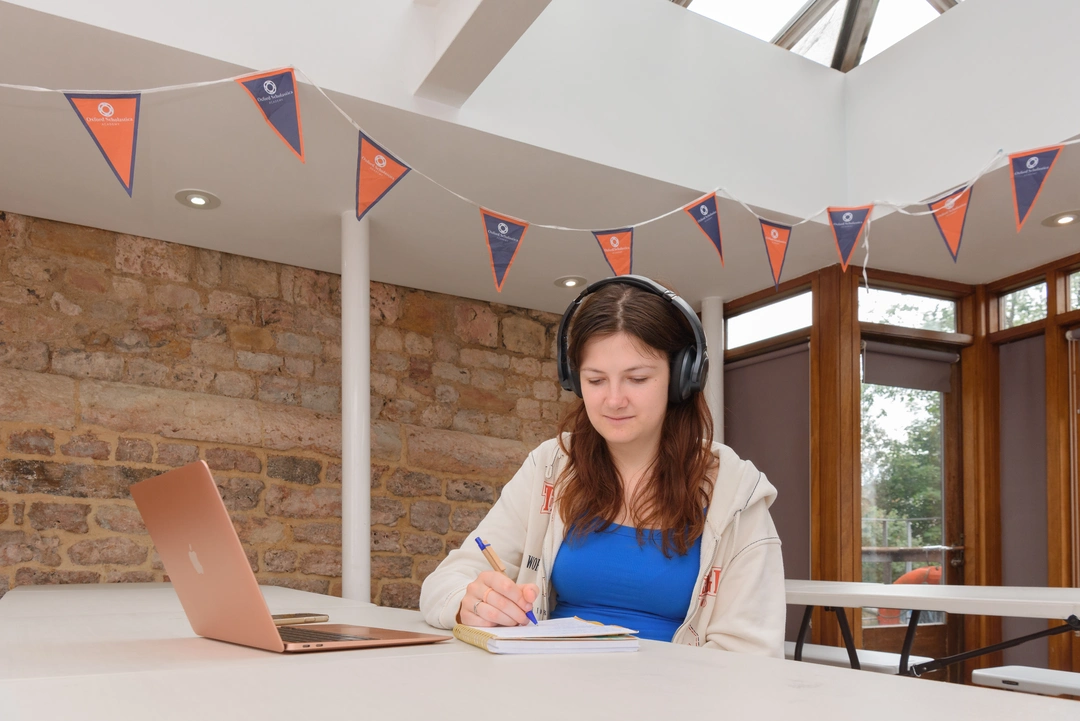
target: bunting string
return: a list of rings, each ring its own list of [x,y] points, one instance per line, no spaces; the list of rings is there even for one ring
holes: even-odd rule
[[[319,85],[298,67],[284,67],[273,70],[247,73],[219,79],[123,91],[106,90],[96,91],[82,89],[66,90],[19,84],[0,83],[0,89],[40,93],[99,95],[107,96],[116,94],[143,95],[211,87],[278,73],[293,73],[319,93],[354,129],[374,142],[374,138]],[[866,279],[865,268],[869,258],[869,233],[870,217],[875,209],[883,207],[911,217],[934,215],[947,211],[946,204],[934,205],[947,197],[968,191],[984,176],[1017,156],[1006,156],[1004,149],[999,149],[988,162],[965,183],[947,192],[935,195],[933,201],[903,202],[880,200],[859,208],[869,208],[863,229],[864,269],[864,283]],[[395,154],[395,158],[410,171],[415,173],[442,190],[485,213],[499,215],[505,221],[517,223],[524,227],[534,227],[563,232],[608,233],[613,231],[599,231],[594,227],[573,227],[548,223],[537,223],[503,214],[496,214],[485,206],[445,185],[408,162],[404,157]],[[760,221],[773,223],[769,218],[759,213],[728,188],[719,186],[699,197],[698,203],[711,196],[721,196],[736,203]],[[624,226],[625,232],[660,221],[681,212],[690,206],[681,205],[658,215]],[[781,227],[793,228],[824,217],[828,223],[830,209],[827,205],[812,214]],[[1078,138],[1057,143],[1056,148],[1080,143]],[[1050,171],[1044,168],[1039,171],[1043,180]],[[846,260],[841,252],[841,259],[846,268]],[[925,209],[915,209],[917,206],[930,206]],[[497,277],[496,284],[501,290],[501,284]],[[303,160],[301,150],[297,155]]]

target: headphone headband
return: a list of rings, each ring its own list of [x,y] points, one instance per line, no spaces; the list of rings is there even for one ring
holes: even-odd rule
[[[662,297],[673,305],[687,320],[694,335],[694,344],[675,353],[671,359],[671,372],[669,386],[669,402],[676,403],[684,401],[703,389],[709,362],[705,335],[700,320],[688,303],[673,291],[646,277],[637,275],[624,275],[600,279],[587,286],[567,308],[560,322],[557,337],[557,368],[561,387],[582,396],[579,376],[570,366],[568,348],[568,333],[570,321],[585,298],[602,287],[615,283],[629,285]]]

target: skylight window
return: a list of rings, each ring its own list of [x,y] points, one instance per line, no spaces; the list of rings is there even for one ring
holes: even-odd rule
[[[772,41],[788,22],[803,6],[806,0],[693,0],[688,8],[694,12],[768,42]]]
[[[939,15],[957,4],[961,0],[670,0],[697,13],[756,37],[793,51],[809,59],[845,72],[880,53],[930,22]]]
[[[790,50],[828,67],[832,65],[836,47],[844,17],[844,3],[838,2],[799,39]]]
[[[865,62],[930,22],[941,14],[925,0],[879,0],[878,5],[860,62]]]

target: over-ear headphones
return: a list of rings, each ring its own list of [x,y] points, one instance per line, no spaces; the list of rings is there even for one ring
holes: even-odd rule
[[[571,319],[585,298],[602,287],[615,283],[630,285],[659,296],[670,302],[687,320],[694,334],[694,343],[672,354],[668,395],[669,403],[681,403],[702,390],[709,364],[704,330],[696,314],[686,301],[672,291],[646,277],[635,275],[622,275],[598,280],[586,287],[568,307],[562,317],[557,334],[557,358],[558,380],[563,389],[574,392],[578,397],[582,396],[580,375],[571,369],[568,351],[568,332]]]

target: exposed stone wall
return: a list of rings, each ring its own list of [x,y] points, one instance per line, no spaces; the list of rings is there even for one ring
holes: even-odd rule
[[[372,284],[372,415],[374,422],[372,450],[373,599],[382,605],[417,607],[420,583],[450,550],[457,548],[482,518],[532,448],[555,434],[557,422],[573,395],[559,389],[555,367],[555,337],[559,316],[378,284]]]
[[[0,212],[0,595],[16,584],[163,580],[165,576],[126,488],[137,481],[201,457],[209,464],[260,581],[327,593],[341,593],[340,277],[221,253]],[[373,599],[388,605],[415,606],[421,580],[476,524],[531,447],[551,434],[568,398],[554,383],[553,339],[556,316],[372,283]]]

